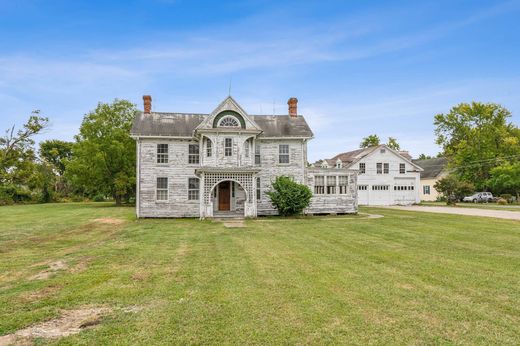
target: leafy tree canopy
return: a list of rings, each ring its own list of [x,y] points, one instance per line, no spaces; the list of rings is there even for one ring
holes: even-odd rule
[[[395,138],[389,136],[387,146],[392,149],[397,151],[401,151],[400,146]]]
[[[364,138],[360,144],[360,148],[367,148],[372,146],[376,146],[380,144],[380,137],[375,134],[371,135],[370,135]]]
[[[439,180],[434,184],[434,188],[438,191],[442,193],[446,198],[448,205],[454,204],[466,195],[473,192],[474,188],[473,184],[459,180],[457,177],[450,175],[446,177]]]
[[[64,174],[65,168],[65,162],[71,159],[73,143],[59,140],[47,140],[40,143],[40,147],[39,152],[40,158],[53,166],[60,176]]]
[[[454,107],[446,114],[437,114],[434,119],[436,142],[442,146],[444,155],[448,158],[449,164],[459,178],[472,183],[480,190],[486,190],[491,169],[505,161],[518,160],[520,153],[520,130],[507,120],[512,116],[510,112],[502,106],[492,103],[485,103],[473,102],[470,104],[462,103]]]
[[[99,103],[96,109],[85,116],[75,143],[72,150],[72,159],[66,166],[66,175],[73,186],[91,196],[101,194],[113,196],[117,204],[135,195],[135,142],[129,135],[132,123],[137,113],[135,106],[128,101],[115,99],[111,104]]]
[[[305,184],[299,184],[289,177],[285,176],[279,176],[272,184],[272,190],[266,193],[270,197],[272,203],[282,216],[287,216],[300,214],[309,205],[312,194],[311,190]]]
[[[39,116],[40,112],[36,109],[32,114],[22,128],[16,131],[15,126],[5,131],[5,135],[0,138],[0,184],[24,184],[33,171],[35,156],[33,145],[34,141],[33,137],[44,129],[48,124],[48,118]]]
[[[491,177],[489,180],[489,184],[492,189],[498,193],[508,193],[520,197],[520,162],[516,162],[511,164],[507,163],[496,167],[491,170]]]

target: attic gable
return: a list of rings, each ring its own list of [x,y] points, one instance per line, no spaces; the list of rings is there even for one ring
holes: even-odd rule
[[[212,129],[218,120],[225,115],[236,116],[244,129],[249,130],[261,131],[261,129],[254,121],[230,95],[226,99],[221,102],[199,126],[197,126],[196,130]]]

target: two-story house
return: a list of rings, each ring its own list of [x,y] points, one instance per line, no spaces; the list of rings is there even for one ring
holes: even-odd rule
[[[303,116],[297,114],[297,98],[288,99],[288,115],[248,115],[232,97],[227,97],[211,114],[173,113],[153,112],[151,96],[145,95],[144,99],[144,111],[136,117],[130,134],[137,142],[137,184],[136,211],[138,217],[207,217],[232,215],[249,217],[277,214],[266,194],[275,178],[281,175],[290,176],[296,181],[308,185],[314,193],[311,204],[305,213],[357,213],[356,171],[344,169],[307,168],[307,143],[314,136]]]
[[[394,150],[383,144],[367,148],[363,148],[339,154],[331,159],[324,160],[318,165],[322,167],[331,167],[353,169],[358,170],[358,201],[359,205],[406,205],[420,202],[420,173],[424,170],[412,161],[410,156],[407,152]]]

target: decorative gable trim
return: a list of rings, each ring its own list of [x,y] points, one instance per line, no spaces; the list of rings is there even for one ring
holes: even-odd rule
[[[210,129],[214,127],[214,122],[216,117],[225,112],[228,111],[234,112],[241,116],[244,123],[243,125],[245,129],[253,129],[262,132],[261,128],[253,121],[236,101],[229,95],[225,100],[221,102],[209,116],[202,123],[198,125],[195,131],[207,129]]]

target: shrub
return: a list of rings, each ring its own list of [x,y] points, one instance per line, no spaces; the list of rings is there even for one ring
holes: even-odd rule
[[[435,183],[434,188],[445,196],[446,196],[448,205],[453,205],[467,194],[471,193],[474,189],[474,186],[470,183],[461,181],[454,176],[448,176],[439,180]]]
[[[497,200],[497,204],[502,205],[507,205],[508,203],[508,201],[507,200],[503,198],[500,198]]]
[[[94,196],[92,200],[95,202],[101,202],[105,201],[105,196],[101,195],[102,194],[98,194]]]
[[[266,193],[270,198],[273,205],[279,211],[280,215],[287,216],[300,214],[304,209],[308,207],[312,196],[312,192],[306,185],[300,184],[294,181],[290,177],[284,176],[279,176],[272,184],[272,190]]]

